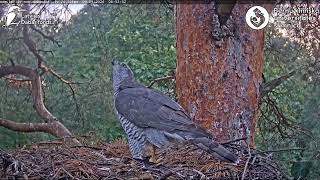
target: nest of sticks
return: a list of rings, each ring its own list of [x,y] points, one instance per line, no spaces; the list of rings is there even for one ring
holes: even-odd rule
[[[61,141],[40,142],[27,147],[8,152],[0,151],[0,179],[98,179],[204,179],[250,179],[288,179],[286,175],[280,171],[279,166],[264,154],[259,153],[252,149],[242,147],[234,142],[223,144],[229,149],[238,154],[241,160],[239,164],[233,164],[220,162],[209,154],[197,149],[191,145],[180,145],[165,151],[160,151],[156,154],[162,159],[158,164],[153,164],[148,166],[144,166],[140,163],[132,159],[127,143],[123,140],[118,140],[110,144],[100,142],[93,145],[73,146],[73,147],[68,146]]]

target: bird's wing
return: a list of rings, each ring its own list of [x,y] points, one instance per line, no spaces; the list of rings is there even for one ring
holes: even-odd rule
[[[193,132],[202,136],[211,136],[201,128],[197,127],[192,121],[190,117],[186,114],[183,108],[169,97],[161,93],[154,90],[143,87],[138,87],[136,88],[130,88],[124,89],[118,93],[118,94],[115,98],[115,106],[118,112],[123,116],[139,127],[145,128],[149,128],[151,127],[156,129],[168,131],[168,132],[177,130],[180,131],[184,131]]]
[[[213,141],[212,140],[212,136],[203,129],[195,125],[180,105],[167,96],[159,92],[143,87],[134,87],[132,88],[128,88],[121,90],[115,98],[115,106],[117,111],[123,116],[137,126],[149,130],[158,130],[165,131],[165,135],[169,137],[178,139],[182,138],[189,141],[198,147],[210,153],[221,160],[231,162],[238,162],[238,157],[226,149],[221,145]]]

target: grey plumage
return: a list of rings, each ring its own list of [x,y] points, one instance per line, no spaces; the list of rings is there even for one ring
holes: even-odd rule
[[[120,122],[125,131],[128,136],[129,144],[131,152],[134,158],[139,159],[143,159],[145,145],[149,143],[159,148],[167,148],[171,143],[178,142],[190,142],[218,158],[223,161],[234,162],[238,162],[238,157],[230,152],[221,145],[212,140],[212,136],[203,129],[194,124],[189,116],[180,105],[167,96],[158,91],[147,88],[135,81],[133,73],[129,67],[125,64],[117,61],[113,61],[113,76],[114,98],[114,104],[117,115],[118,114]]]

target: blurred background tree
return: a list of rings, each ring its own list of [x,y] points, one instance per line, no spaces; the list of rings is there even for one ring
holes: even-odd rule
[[[44,49],[43,54],[47,61],[47,65],[54,69],[65,78],[77,83],[74,96],[67,86],[55,77],[47,76],[43,78],[46,105],[63,123],[76,134],[80,135],[87,134],[99,137],[109,141],[123,136],[122,130],[115,117],[113,112],[111,76],[110,66],[111,58],[118,58],[129,63],[135,70],[136,75],[142,82],[149,84],[155,79],[167,75],[173,75],[175,68],[175,41],[173,11],[162,5],[122,5],[104,6],[88,5],[83,8],[67,22],[59,22],[59,28],[41,27],[44,32],[52,34],[61,46],[48,42],[36,33],[31,34],[40,49]],[[6,81],[0,81],[2,89],[0,95],[3,99],[0,103],[0,111],[1,117],[27,122],[33,121],[41,122],[32,108],[32,102],[28,89],[14,89],[6,84]],[[1,64],[10,64],[10,60],[14,60],[15,64],[33,65],[34,59],[21,43],[21,38],[17,37],[19,30],[1,28],[1,49],[0,54]],[[1,147],[10,148],[53,137],[43,133],[28,134],[13,132],[4,128],[0,128]],[[158,88],[174,97],[174,85],[173,80],[154,83],[153,87]]]

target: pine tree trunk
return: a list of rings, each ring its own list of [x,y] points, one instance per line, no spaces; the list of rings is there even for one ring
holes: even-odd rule
[[[252,146],[254,139],[258,108],[259,94],[259,88],[262,81],[264,38],[263,30],[254,30],[247,26],[245,19],[246,12],[251,6],[243,4],[236,4],[233,8],[231,16],[233,18],[227,22],[230,31],[223,35],[224,30],[218,29],[220,27],[214,4],[189,4],[177,4],[176,9],[177,56],[177,63],[176,84],[179,103],[189,112],[192,118],[202,126],[210,131],[219,141],[223,141],[236,138],[247,137]]]

